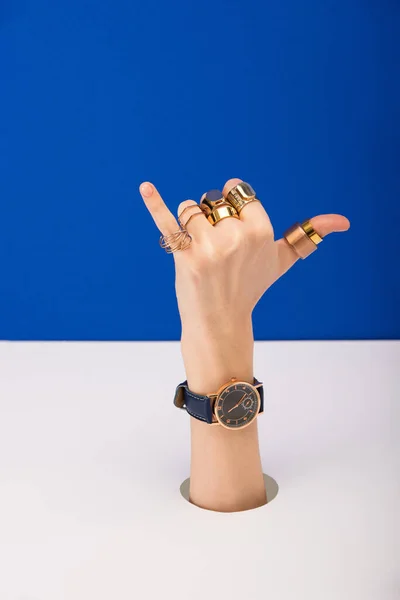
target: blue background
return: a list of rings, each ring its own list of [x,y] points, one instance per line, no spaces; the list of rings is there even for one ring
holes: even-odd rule
[[[348,339],[400,337],[398,256],[400,215],[400,125],[399,61],[400,5],[397,0],[274,0],[212,0],[171,2],[122,0],[1,0],[0,11],[0,339],[129,339],[140,340],[179,339],[180,329],[174,293],[173,262],[158,246],[158,234],[136,191],[141,180],[153,180],[173,210],[184,198],[198,199],[206,189],[222,186],[227,178],[238,176],[252,183],[269,212],[278,236],[294,221],[325,212],[342,212],[353,224],[349,234],[330,236],[310,259],[298,264],[266,294],[255,311],[255,332],[258,339]]]

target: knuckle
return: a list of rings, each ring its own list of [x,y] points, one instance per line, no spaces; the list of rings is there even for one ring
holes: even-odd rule
[[[228,243],[224,246],[229,254],[236,253],[243,245],[246,241],[245,231],[240,227],[236,227],[230,234]]]
[[[216,256],[213,251],[208,251],[202,250],[202,252],[197,255],[195,260],[192,264],[191,269],[192,273],[192,277],[202,282],[204,276],[210,273],[211,268],[216,265],[218,261]]]
[[[180,216],[184,210],[190,206],[195,206],[197,203],[193,200],[186,200],[182,202],[179,205],[177,213],[178,213],[178,216]]]
[[[228,234],[222,238],[217,248],[217,260],[226,260],[233,257],[237,256],[241,252],[248,242],[244,230],[240,227],[234,227]]]
[[[206,273],[210,273],[211,269],[218,267],[227,260],[237,257],[238,255],[248,243],[248,238],[244,229],[237,227],[217,238],[204,236],[201,245],[194,261],[192,264],[192,274],[195,276],[201,276]]]
[[[214,262],[216,259],[216,252],[215,245],[212,240],[211,240],[206,237],[204,237],[201,242],[201,244],[196,245],[195,268],[198,269],[202,269],[206,267],[210,263]]]
[[[203,244],[202,251],[200,257],[200,265],[204,268],[208,268],[212,264],[217,263],[220,257],[219,252],[215,245],[216,244],[209,243],[207,244]]]
[[[272,225],[270,219],[263,219],[261,220],[257,220],[253,225],[253,234],[257,240],[264,241],[269,240],[274,237],[274,233]]]
[[[238,247],[236,243],[232,241],[232,237],[222,243],[215,243],[215,240],[210,240],[209,243],[202,243],[201,251],[198,256],[198,267],[201,272],[205,271],[210,272],[210,269],[217,268],[238,251]]]
[[[237,185],[240,183],[242,183],[242,179],[236,178],[232,178],[228,180],[227,180],[223,188],[223,193],[226,194],[236,185]]]

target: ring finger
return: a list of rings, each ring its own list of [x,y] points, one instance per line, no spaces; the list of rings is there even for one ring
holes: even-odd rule
[[[211,228],[211,224],[208,221],[205,215],[198,204],[193,200],[186,200],[179,205],[178,210],[178,218],[181,226],[187,229],[191,236],[195,238],[205,234]]]

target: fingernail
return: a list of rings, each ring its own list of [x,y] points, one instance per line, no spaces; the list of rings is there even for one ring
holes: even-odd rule
[[[146,182],[141,184],[140,189],[141,194],[145,197],[150,197],[153,193],[153,186],[149,183]]]

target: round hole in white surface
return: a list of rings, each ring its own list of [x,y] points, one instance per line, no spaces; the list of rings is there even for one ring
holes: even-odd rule
[[[267,504],[268,504],[275,499],[279,491],[279,487],[277,483],[273,478],[266,474],[263,474],[264,482],[266,491],[267,499]],[[186,478],[188,479],[184,480],[180,487],[180,491],[183,498],[189,502],[190,478]]]

